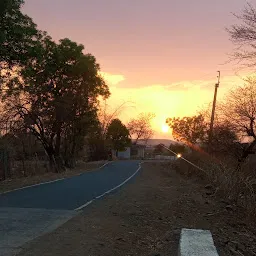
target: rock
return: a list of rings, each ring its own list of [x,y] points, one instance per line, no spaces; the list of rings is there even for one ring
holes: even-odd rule
[[[227,240],[223,243],[226,245],[228,245],[230,241],[231,240]]]
[[[206,202],[204,203],[208,205],[210,203],[208,201],[204,201]]]
[[[158,217],[158,220],[163,220],[163,218],[162,217]]]
[[[230,205],[228,205],[225,207],[227,211],[232,212],[230,211],[234,211],[233,207]]]
[[[225,200],[220,200],[221,203],[228,205],[229,203]]]
[[[207,190],[206,195],[212,195],[214,193],[212,191],[208,191]]]
[[[156,252],[154,252],[149,255],[150,256],[161,256],[161,254]]]
[[[121,237],[120,237],[115,240],[119,241],[126,242],[124,241],[126,240]]]
[[[210,190],[214,189],[213,188],[213,187],[211,184],[207,184],[205,187],[205,189]]]

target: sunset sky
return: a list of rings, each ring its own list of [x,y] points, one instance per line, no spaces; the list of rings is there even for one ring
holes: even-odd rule
[[[199,0],[193,1],[187,0],[51,0],[26,0],[23,11],[31,17],[41,30],[45,30],[56,40],[67,37],[85,46],[86,51],[95,55],[105,78],[108,82],[112,95],[108,102],[112,109],[126,101],[130,101],[120,117],[124,123],[141,112],[153,112],[157,115],[152,125],[156,131],[155,138],[171,138],[171,135],[162,133],[162,127],[167,117],[193,115],[199,107],[212,101],[214,88],[217,78],[217,70],[221,70],[221,84],[218,95],[219,99],[231,88],[244,82],[240,78],[246,74],[240,71],[237,76],[237,66],[226,62],[230,59],[228,55],[234,48],[225,29],[238,21],[231,13],[240,13],[247,2],[243,0]]]

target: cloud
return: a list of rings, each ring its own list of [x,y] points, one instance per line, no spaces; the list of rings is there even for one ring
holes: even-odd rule
[[[197,114],[197,112],[203,105],[211,103],[213,99],[215,81],[211,80],[199,81],[182,81],[178,83],[174,83],[169,85],[161,84],[156,84],[145,87],[133,88],[114,86],[110,87],[111,95],[108,103],[112,106],[117,106],[126,101],[131,101],[135,104],[135,108],[128,108],[122,112],[120,118],[126,123],[130,118],[135,116],[142,112],[152,112],[156,114],[156,117],[153,122],[153,126],[156,131],[161,133],[161,127],[167,117],[189,116]],[[218,101],[220,101],[231,88],[244,82],[237,77],[231,76],[222,77],[222,78],[218,94]]]
[[[125,80],[125,77],[123,75],[119,74],[113,74],[105,72],[100,72],[100,73],[105,80],[109,85],[116,85]]]
[[[156,114],[156,118],[152,122],[153,127],[156,132],[156,136],[160,136],[162,132],[161,129],[167,117],[189,116],[197,114],[197,111],[203,106],[212,102],[213,98],[215,84],[217,80],[203,80],[181,81],[176,83],[164,84],[148,84],[148,86],[138,87],[131,87],[115,86],[119,83],[125,80],[124,85],[127,81],[123,75],[113,75],[105,72],[105,78],[108,78],[111,92],[111,96],[107,103],[114,108],[121,105],[124,102],[128,102],[126,106],[132,105],[136,107],[128,107],[123,110],[119,117],[126,124],[131,118],[136,116],[142,112],[152,112]],[[236,76],[222,76],[220,87],[218,93],[218,103],[232,87],[243,84],[242,79]]]

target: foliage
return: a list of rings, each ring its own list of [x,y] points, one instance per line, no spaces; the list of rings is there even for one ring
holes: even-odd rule
[[[156,154],[160,154],[164,153],[165,150],[164,149],[162,145],[160,144],[159,144],[155,146],[154,149],[154,153]]]
[[[23,0],[1,0],[0,3],[0,61],[1,59],[0,67],[2,68],[7,66],[12,67],[15,65],[20,65],[25,63],[28,58],[34,55],[34,48],[37,44],[37,40],[36,40],[40,33],[37,31],[36,26],[33,22],[31,18],[23,14],[20,9],[24,2]]]
[[[196,116],[179,118],[167,118],[166,122],[172,130],[173,137],[178,141],[181,141],[185,143],[191,143],[195,144],[204,141],[207,133],[207,128],[206,124],[202,115],[201,115]]]
[[[3,90],[0,92],[4,103],[1,121],[11,129],[16,128],[25,129],[34,135],[42,144],[49,157],[50,163],[55,166],[56,171],[63,167],[62,155],[64,155],[66,165],[70,167],[73,159],[77,151],[83,146],[84,138],[88,133],[91,127],[97,123],[97,117],[98,95],[107,98],[110,94],[107,86],[99,74],[100,68],[94,56],[90,54],[83,54],[84,46],[67,39],[60,40],[59,43],[55,43],[46,33],[37,32],[35,26],[29,17],[22,15],[19,8],[23,1],[15,1],[11,2],[5,1],[6,5],[6,14],[3,18],[3,22],[7,27],[1,27],[1,38],[3,45],[1,52],[3,62],[10,64],[14,67],[11,73],[8,70],[8,66],[2,65],[5,69],[0,73]],[[18,41],[15,33],[22,30],[25,37],[24,42],[22,37]],[[12,54],[12,49],[8,49],[9,54],[3,55],[8,52],[4,48],[13,46],[16,52]],[[17,45],[6,40],[11,38],[16,40]],[[29,33],[31,26],[35,29],[34,34]],[[8,29],[8,37],[3,37]],[[30,50],[29,54],[22,48]],[[15,27],[18,23],[19,28]],[[13,15],[13,19],[9,18]],[[13,56],[17,56],[16,60]]]
[[[156,116],[152,113],[141,113],[137,118],[130,120],[128,124],[127,123],[127,127],[130,133],[134,140],[134,144],[138,144],[138,140],[142,140],[146,144],[149,139],[153,136],[154,132],[151,126],[151,123],[152,119]]]
[[[98,112],[98,118],[100,122],[101,130],[101,135],[103,140],[107,139],[106,138],[107,131],[110,124],[114,119],[118,118],[118,117],[124,109],[132,106],[127,105],[128,102],[124,102],[113,109],[108,105],[107,100],[108,99],[103,99],[103,101],[101,101]]]
[[[174,143],[176,144],[171,144],[169,147],[169,149],[173,151],[178,154],[178,153],[182,154],[186,152],[187,150],[186,146],[184,144],[178,143]]]
[[[108,154],[109,150],[108,145],[105,138],[102,137],[103,132],[102,131],[102,126],[101,122],[98,122],[96,125],[92,126],[92,127],[87,136],[87,143],[89,155],[89,161],[95,161],[108,159]]]
[[[108,128],[107,134],[107,138],[110,142],[114,150],[119,151],[125,150],[126,147],[130,145],[131,141],[130,137],[129,136],[129,131],[123,123],[118,119],[114,119],[111,123]]]
[[[233,153],[232,154],[234,155],[237,154],[237,149],[235,146],[238,141],[238,139],[237,135],[233,129],[229,126],[226,124],[221,124],[214,127],[213,132],[211,144],[211,151],[214,152],[229,154]]]

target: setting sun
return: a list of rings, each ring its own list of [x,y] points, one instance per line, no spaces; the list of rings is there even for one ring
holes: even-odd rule
[[[165,133],[167,133],[169,130],[169,126],[166,124],[165,123],[162,127],[162,131]]]

